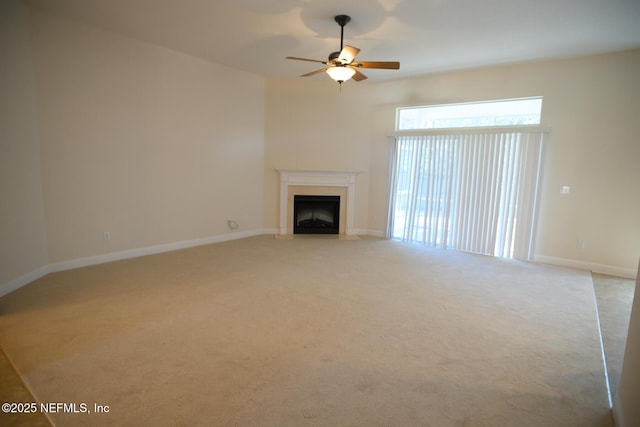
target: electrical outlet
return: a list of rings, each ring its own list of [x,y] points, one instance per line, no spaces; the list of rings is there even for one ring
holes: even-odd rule
[[[111,235],[109,231],[104,231],[103,234],[103,240],[107,241],[111,240]]]
[[[576,243],[577,250],[578,249],[584,249],[586,245],[584,240],[578,239]]]
[[[560,194],[569,194],[571,189],[570,190],[570,186],[565,185],[560,187]]]

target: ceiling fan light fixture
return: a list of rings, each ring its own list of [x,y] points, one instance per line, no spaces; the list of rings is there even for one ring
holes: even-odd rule
[[[325,71],[331,78],[337,82],[341,83],[348,80],[353,77],[356,72],[356,70],[350,67],[344,66],[333,66],[335,67],[330,67]]]
[[[326,65],[326,67],[301,75],[301,77],[312,76],[321,73],[325,71],[332,79],[340,84],[352,78],[358,82],[367,79],[367,76],[362,73],[358,68],[377,69],[399,69],[400,63],[396,61],[363,61],[353,62],[360,49],[349,45],[344,46],[344,26],[352,19],[346,15],[337,15],[334,20],[341,26],[340,47],[340,51],[332,52],[326,61],[288,56],[286,59],[305,61],[319,63]]]

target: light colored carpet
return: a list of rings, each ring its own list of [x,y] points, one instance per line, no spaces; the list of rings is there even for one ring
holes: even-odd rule
[[[31,407],[27,408],[17,406],[18,404],[33,403],[38,404],[30,391],[22,381],[20,376],[4,351],[0,347],[0,403],[4,405],[8,404],[13,405],[7,408],[3,407],[0,413],[0,425],[4,426],[19,427],[49,427],[52,425],[44,413],[40,411],[37,405],[34,412]]]
[[[624,355],[635,288],[635,280],[619,278],[601,274],[592,273],[597,302],[604,350],[612,397],[616,394],[619,385]]]
[[[93,425],[348,426],[611,426],[596,318],[594,293],[590,273],[504,260],[384,240],[279,239],[261,236],[52,274],[0,299],[0,340],[41,401],[109,405],[108,414],[51,414],[58,426]]]

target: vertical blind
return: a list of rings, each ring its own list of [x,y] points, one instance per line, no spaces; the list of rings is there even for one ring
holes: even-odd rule
[[[536,205],[539,185],[544,132],[494,131],[469,133],[446,133],[396,137],[392,155],[389,223],[387,229],[390,238],[424,243],[435,246],[523,260],[532,259],[533,251]]]

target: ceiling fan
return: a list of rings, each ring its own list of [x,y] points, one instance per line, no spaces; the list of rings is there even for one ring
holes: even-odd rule
[[[400,63],[396,61],[360,61],[354,62],[356,56],[361,49],[350,46],[343,46],[344,26],[351,20],[350,16],[344,15],[338,15],[334,18],[341,28],[340,51],[331,53],[326,61],[295,57],[285,57],[288,59],[305,61],[321,63],[327,65],[324,68],[301,75],[301,77],[311,76],[325,71],[331,78],[340,84],[352,78],[356,81],[360,81],[367,78],[364,74],[359,71],[359,68],[382,69],[392,69],[396,70],[400,68]]]

